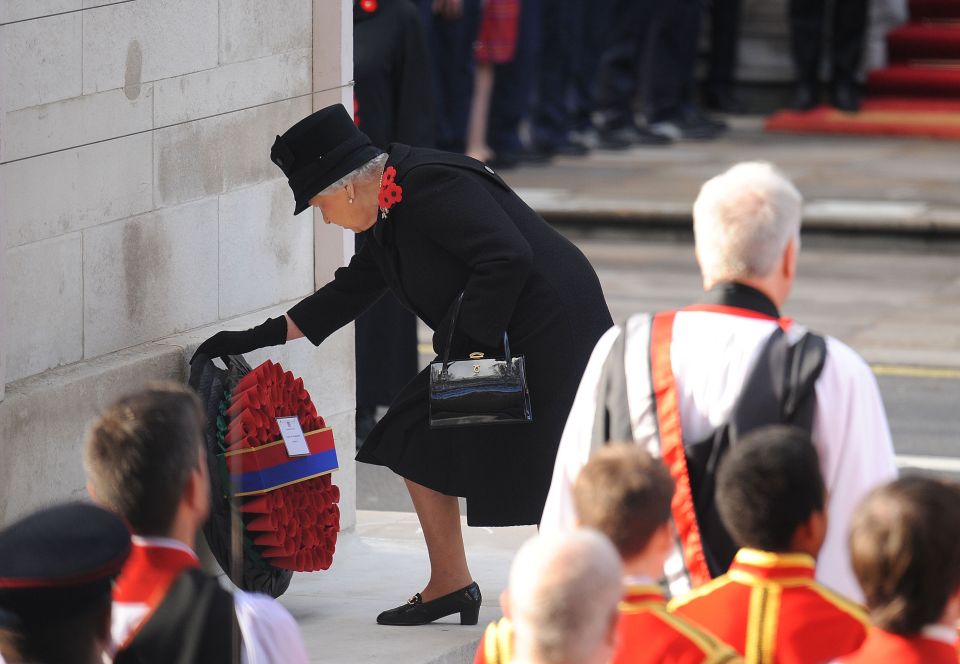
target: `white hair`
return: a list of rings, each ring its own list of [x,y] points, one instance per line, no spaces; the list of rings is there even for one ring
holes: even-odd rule
[[[760,161],[739,163],[704,184],[694,205],[694,231],[697,256],[705,282],[714,283],[742,278],[760,278],[768,276],[775,268],[789,241],[795,238],[798,244],[802,212],[802,197],[794,185],[772,164]]]
[[[583,664],[597,660],[617,614],[617,606],[622,593],[621,561],[614,546],[600,533],[586,528],[550,536],[536,536],[523,545],[515,558],[510,571],[509,594],[510,615],[514,626],[516,654],[541,664]]]
[[[316,195],[328,195],[336,192],[349,184],[355,184],[359,182],[378,180],[388,157],[387,153],[381,153],[375,157],[325,188]]]

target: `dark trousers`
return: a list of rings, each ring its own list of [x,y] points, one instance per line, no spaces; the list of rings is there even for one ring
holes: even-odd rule
[[[591,125],[591,116],[596,106],[596,82],[601,60],[610,32],[613,0],[588,0],[581,3],[579,19],[582,23],[578,55],[574,74],[571,119],[572,129],[580,131],[588,129]]]
[[[516,53],[512,61],[495,66],[495,77],[488,124],[488,144],[498,154],[516,153],[524,148],[519,135],[520,124],[529,115],[536,82],[537,57],[539,52],[540,36],[541,0],[522,0],[521,5]]]
[[[548,0],[542,4],[541,41],[538,63],[537,101],[532,119],[533,138],[536,143],[546,146],[552,146],[565,141],[571,128],[571,97],[575,71],[579,64],[580,50],[583,29],[578,10],[583,0]]]
[[[598,68],[595,101],[599,115],[601,128],[614,129],[629,125],[633,122],[634,102],[640,90],[641,71],[645,73],[650,51],[653,26],[662,10],[680,0],[613,0],[610,10],[610,20],[608,38]]]
[[[451,21],[432,13],[432,0],[418,0],[431,64],[437,124],[436,143],[439,149],[458,152],[464,152],[467,126],[472,98],[474,69],[474,57],[473,46],[479,29],[481,13],[481,0],[463,0],[463,12],[460,18]]]
[[[585,130],[589,128],[595,104],[594,93],[596,77],[609,29],[611,0],[551,0],[543,4],[542,31],[539,59],[539,76],[537,102],[533,117],[533,133],[535,141],[547,145],[554,145],[567,139],[571,130]]]
[[[706,88],[714,92],[728,92],[733,88],[738,57],[738,50],[742,9],[742,0],[710,0],[710,53],[709,66],[706,81]]]
[[[867,22],[868,0],[832,0],[832,41],[831,46],[832,80],[837,83],[850,84],[856,81],[862,57]],[[798,82],[815,86],[819,80],[819,70],[822,54],[828,0],[790,0],[789,11],[792,51]]]
[[[418,369],[417,319],[414,314],[402,306],[395,296],[388,292],[355,321],[356,365],[356,398],[358,410],[374,408],[389,405],[405,385],[416,376]],[[355,241],[358,252],[364,241],[359,233]]]
[[[648,118],[651,123],[676,117],[684,107],[693,103],[698,47],[704,0],[670,0],[654,25],[654,50],[649,69],[650,77],[647,99],[648,105]]]

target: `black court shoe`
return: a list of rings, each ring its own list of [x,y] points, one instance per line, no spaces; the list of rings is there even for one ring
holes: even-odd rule
[[[377,623],[383,625],[410,626],[428,624],[438,619],[459,612],[461,625],[477,625],[482,598],[478,585],[474,582],[464,588],[427,602],[423,601],[419,592],[405,604],[399,607],[382,612],[377,618]]]

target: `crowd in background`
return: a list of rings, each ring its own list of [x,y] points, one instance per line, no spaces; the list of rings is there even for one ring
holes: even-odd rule
[[[634,145],[667,145],[680,139],[714,140],[728,129],[726,121],[708,111],[726,114],[746,112],[735,87],[743,0],[680,0],[673,2],[642,0],[417,0],[426,42],[436,114],[436,147],[466,153],[499,168],[511,167],[519,163],[541,163],[556,155],[582,155],[593,149],[624,149]],[[820,103],[820,72],[825,53],[830,64],[829,103],[851,113],[859,108],[858,79],[867,23],[868,0],[850,0],[829,5],[821,0],[790,0],[783,21],[788,24],[796,79],[792,107],[808,111]],[[707,44],[706,64],[700,76],[702,44]]]
[[[354,38],[355,118],[359,127],[382,150],[395,142],[468,154],[497,169],[548,162],[557,155],[580,156],[597,149],[622,150],[635,146],[666,146],[678,140],[712,140],[724,134],[728,125],[721,115],[746,111],[737,94],[736,78],[742,0],[354,0]],[[829,85],[831,103],[849,112],[859,107],[857,78],[867,20],[867,0],[834,2],[833,31],[825,31],[827,3],[822,0],[790,0],[784,21],[790,23],[796,73],[793,107],[806,111],[819,104],[821,56],[828,51],[833,73]],[[416,320],[393,297],[384,297],[356,321],[358,446],[401,389],[417,373]],[[708,43],[705,73],[699,81],[701,44]],[[386,360],[373,349],[392,348]]]

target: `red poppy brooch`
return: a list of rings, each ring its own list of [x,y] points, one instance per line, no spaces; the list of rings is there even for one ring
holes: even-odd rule
[[[397,203],[402,201],[402,187],[395,182],[396,170],[393,166],[385,168],[382,176],[379,194],[379,206],[382,219],[386,219],[390,208]]]

